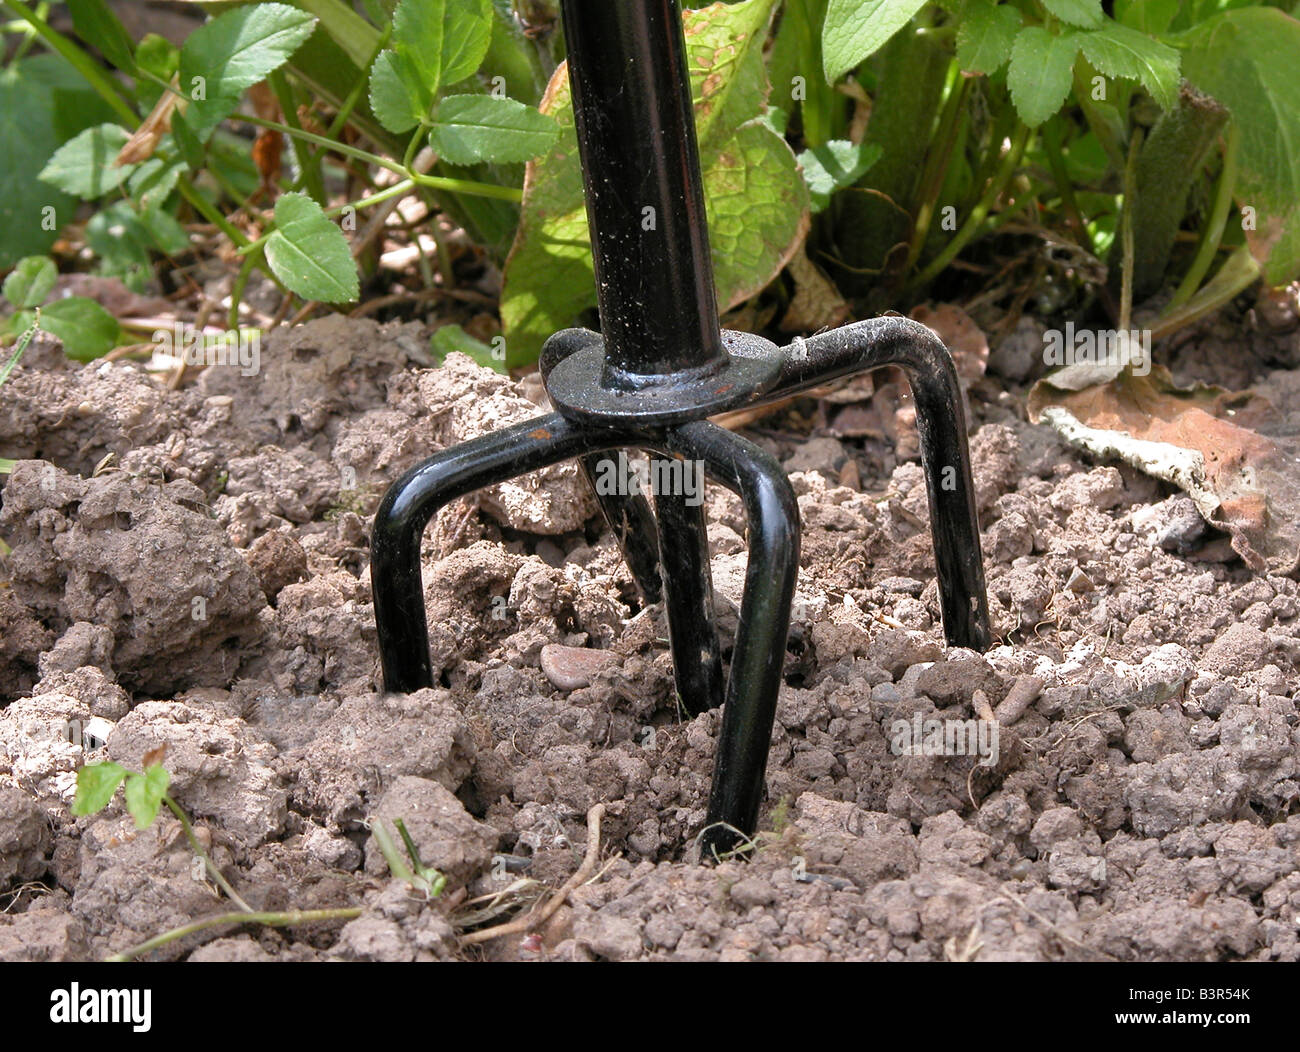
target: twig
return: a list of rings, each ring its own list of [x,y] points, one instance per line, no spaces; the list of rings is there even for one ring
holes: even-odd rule
[[[1010,725],[1016,722],[1040,695],[1044,685],[1042,678],[1030,675],[1018,677],[1009,692],[996,709],[995,718],[1000,724]]]
[[[359,907],[253,913],[233,912],[214,916],[172,929],[122,952],[105,959],[110,962],[124,962],[186,936],[211,927],[228,924],[262,923],[271,926],[287,926],[336,919],[354,919],[362,914],[363,910]]]
[[[477,944],[508,935],[525,933],[542,924],[559,909],[571,892],[586,881],[596,869],[600,852],[600,828],[606,805],[600,802],[590,810],[587,817],[588,839],[585,857],[579,868],[551,898],[541,908],[535,908],[523,917],[499,926],[470,933],[462,937],[462,944],[467,945]]]

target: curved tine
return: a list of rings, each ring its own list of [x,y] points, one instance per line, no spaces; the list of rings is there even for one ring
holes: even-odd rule
[[[658,533],[649,502],[641,494],[602,493],[598,481],[602,468],[603,457],[588,455],[580,459],[582,471],[596,498],[606,521],[616,538],[625,561],[647,603],[659,602],[662,597]],[[582,328],[571,328],[554,333],[544,343],[539,362],[544,384],[552,369],[570,355],[602,341],[599,334]]]
[[[704,461],[708,474],[742,496],[748,518],[749,554],[740,622],[728,681],[704,840],[705,853],[729,850],[737,843],[737,833],[747,837],[754,832],[761,802],[767,758],[784,662],[785,646],[798,567],[800,529],[798,507],[791,484],[775,459],[753,443],[706,421],[685,424],[663,436],[669,452]]]
[[[639,493],[602,492],[601,478],[610,463],[608,454],[590,454],[579,458],[582,472],[596,498],[602,513],[618,544],[621,552],[646,603],[657,603],[663,598],[660,565],[660,540],[655,518],[649,502]]]
[[[684,493],[659,493],[654,500],[659,532],[659,564],[662,568],[663,591],[677,693],[683,710],[692,716],[723,704],[723,676],[720,646],[715,621],[706,519],[702,503],[692,505]],[[683,471],[693,470],[689,462],[679,462]],[[697,479],[703,496],[703,472]]]
[[[371,578],[385,690],[407,693],[433,684],[420,561],[421,536],[432,515],[451,500],[551,464],[610,446],[628,443],[630,437],[620,432],[574,424],[554,412],[443,450],[405,473],[386,493],[376,513],[371,538]]]
[[[931,329],[908,319],[890,316],[852,324],[787,345],[780,380],[765,399],[784,396],[845,375],[885,365],[902,367],[913,389],[926,478],[944,628],[949,644],[984,651],[992,644],[974,486],[969,457],[964,402],[950,353]]]

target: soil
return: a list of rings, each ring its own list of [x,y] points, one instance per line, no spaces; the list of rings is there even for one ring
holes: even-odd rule
[[[134,768],[161,743],[173,793],[226,878],[255,910],[362,908],[360,917],[286,928],[218,927],[161,946],[151,957],[200,960],[437,959],[1296,960],[1300,955],[1300,734],[1296,698],[1300,603],[1295,580],[1251,574],[1181,494],[1126,467],[1092,462],[1022,416],[1036,333],[1019,328],[990,357],[991,375],[971,383],[972,448],[997,645],[984,656],[943,645],[916,441],[854,404],[804,399],[746,431],[789,467],[804,519],[802,570],[767,778],[768,794],[751,858],[697,863],[719,715],[678,716],[661,610],[645,608],[572,463],[450,505],[424,537],[423,570],[438,687],[401,697],[381,693],[367,551],[370,515],[385,486],[433,450],[540,411],[537,381],[512,382],[457,355],[433,369],[422,326],[331,318],[267,336],[256,377],[217,364],[174,392],[130,362],[72,364],[43,336],[0,391],[0,455],[19,460],[0,492],[0,701],[0,959],[86,960],[121,951],[172,927],[228,909],[168,812],[139,833],[118,798],[98,816],[71,816],[77,768],[104,757]],[[710,486],[706,497],[725,654],[730,647],[745,560],[743,511],[734,496]],[[971,755],[912,755],[896,747],[900,721],[969,720],[992,708],[1000,721],[996,763]],[[598,868],[536,934],[462,943],[464,931],[501,922],[577,872],[587,848],[589,810],[605,803]],[[448,880],[432,901],[391,877],[370,828],[402,817],[424,860]],[[1245,340],[1233,367],[1266,386],[1270,356]],[[1169,364],[1196,363],[1213,335],[1208,329]]]

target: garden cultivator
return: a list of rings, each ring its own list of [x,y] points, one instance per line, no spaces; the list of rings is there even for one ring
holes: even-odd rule
[[[799,560],[800,528],[794,490],[775,459],[759,447],[708,420],[714,414],[776,400],[853,373],[893,364],[906,372],[914,395],[926,477],[944,630],[950,644],[985,650],[991,639],[961,391],[950,355],[932,330],[894,315],[853,324],[781,347],[753,334],[720,331],[683,35],[678,0],[563,0],[563,16],[597,287],[601,334],[574,328],[552,335],[542,351],[541,372],[554,412],[440,452],[406,473],[384,496],[372,530],[372,581],[385,688],[405,692],[433,685],[419,557],[422,532],[433,515],[451,500],[566,459],[577,458],[593,482],[607,456],[629,448],[688,462],[741,497],[748,517],[749,562],[734,649],[726,678],[716,631],[704,509],[681,492],[614,493],[598,487],[600,504],[646,600],[665,603],[677,690],[688,713],[724,706],[704,840],[705,852],[730,849],[756,826]]]

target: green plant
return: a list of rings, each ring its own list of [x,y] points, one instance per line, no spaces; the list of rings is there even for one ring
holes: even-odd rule
[[[1116,317],[1127,318],[1133,300],[1173,286],[1160,333],[1216,308],[1259,277],[1278,285],[1300,273],[1300,88],[1289,67],[1300,46],[1295,5],[1229,0],[956,0],[738,0],[684,13],[720,307],[730,310],[761,294],[778,310],[808,277],[804,251],[861,310],[899,305],[962,281],[954,262],[989,269],[992,254],[1025,255],[1025,240],[1073,243],[1056,308],[1087,309],[1094,296]],[[345,0],[206,5],[215,13],[178,48],[151,34],[133,42],[103,0],[70,2],[74,34],[59,33],[40,9],[19,0],[1,0],[23,41],[0,79],[0,211],[13,235],[0,250],[0,267],[48,251],[84,200],[96,209],[78,230],[103,272],[141,288],[159,258],[176,260],[196,251],[196,222],[220,231],[239,255],[227,323],[238,327],[242,294],[257,269],[307,304],[354,302],[377,274],[373,235],[359,236],[356,216],[417,195],[467,233],[505,273],[500,309],[505,344],[484,345],[449,325],[435,341],[437,351],[464,350],[496,368],[528,366],[548,333],[589,316],[595,301],[570,100],[553,0],[367,0],[363,15]],[[72,352],[86,358],[109,346],[107,324],[59,301],[44,306],[48,328],[95,337]],[[436,258],[416,260],[425,286],[455,284],[452,253],[438,240]],[[14,299],[11,334],[32,321]],[[258,134],[251,158],[238,124]],[[278,165],[283,142],[292,161],[287,176]]]
[[[111,762],[84,765],[78,773],[72,813],[81,816],[97,814],[110,804],[120,786],[124,789],[124,804],[137,829],[144,830],[153,824],[164,804],[180,823],[192,850],[212,879],[238,907],[238,911],[224,913],[172,929],[108,959],[125,961],[189,935],[215,926],[246,923],[286,926],[329,920],[352,919],[361,915],[362,909],[354,907],[314,910],[256,911],[233,888],[203,848],[186,813],[167,792],[171,776],[161,763],[166,747],[160,747],[145,754],[142,771],[133,771]],[[381,821],[376,820],[371,827],[378,847],[388,863],[393,876],[406,882],[414,889],[429,898],[438,897],[447,881],[437,870],[424,865],[402,819],[393,821],[407,852],[411,864],[402,859]]]
[[[1178,322],[1220,305],[1260,274],[1276,285],[1300,274],[1300,90],[1290,67],[1300,49],[1300,24],[1279,5],[1236,0],[1117,0],[1112,17],[1098,0],[827,0],[820,39],[821,66],[827,81],[844,80],[872,99],[865,141],[880,146],[883,160],[834,202],[830,220],[813,232],[822,256],[850,289],[896,295],[929,287],[971,244],[1018,218],[1069,232],[1081,248],[1111,258],[1113,291],[1150,295],[1172,276],[1181,279]],[[827,115],[824,92],[799,102],[798,123],[813,140],[835,132],[846,116],[843,106]],[[1201,251],[1175,260],[1175,240],[1189,222],[1199,231]],[[1235,247],[1215,282],[1203,281],[1221,243]],[[1227,219],[1232,198],[1249,211],[1244,240]],[[1124,211],[1137,249],[1127,260],[1116,232]],[[1133,193],[1124,194],[1123,177],[1131,153],[1136,163]],[[802,70],[812,58],[813,42],[801,34]],[[1119,290],[1121,270],[1132,283]]]
[[[113,348],[120,336],[120,326],[116,319],[97,302],[84,296],[70,296],[47,302],[57,280],[55,261],[43,256],[30,256],[19,261],[3,283],[3,297],[16,311],[8,318],[8,333],[16,336],[34,333],[39,327],[62,340],[65,353],[71,358],[86,361],[98,358]],[[14,355],[4,375],[15,365],[21,350]]]

